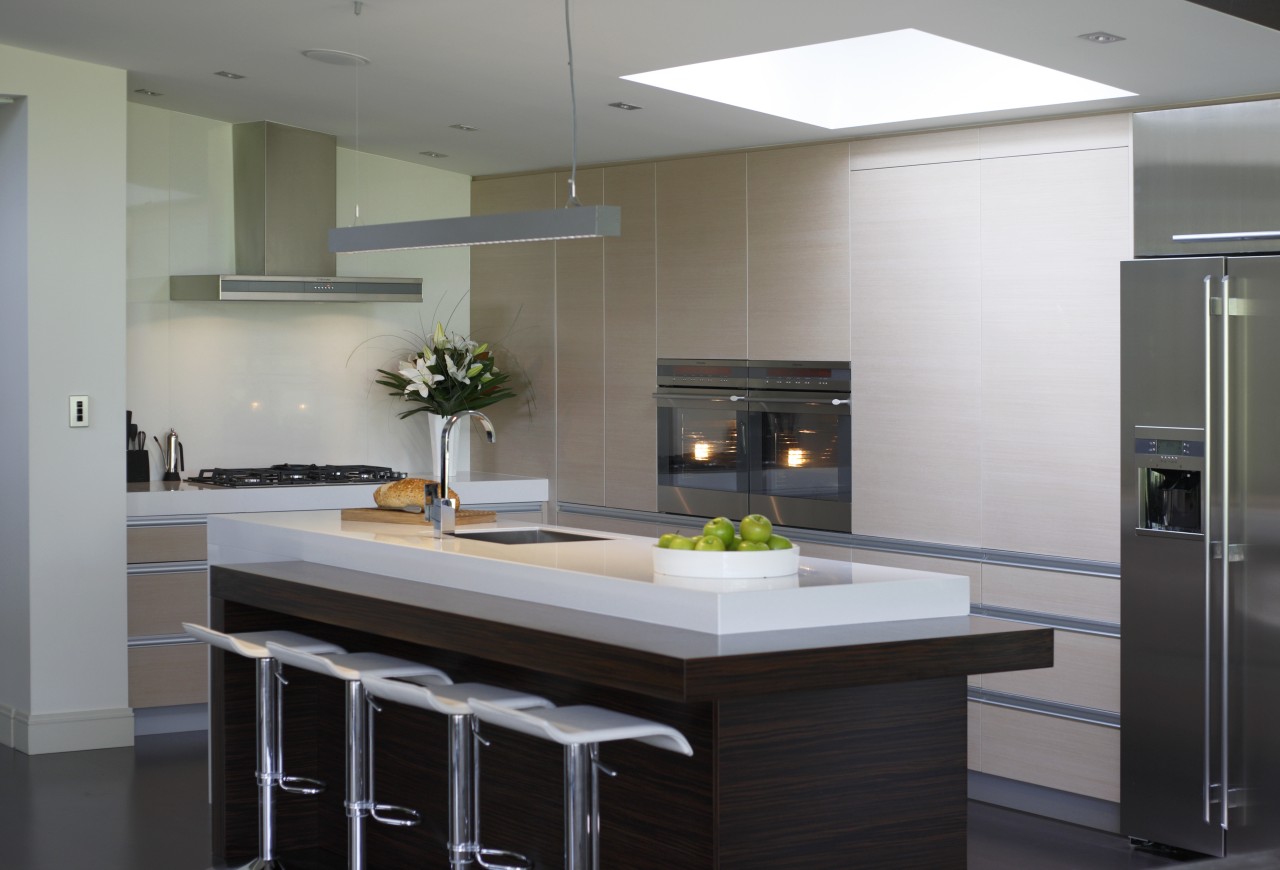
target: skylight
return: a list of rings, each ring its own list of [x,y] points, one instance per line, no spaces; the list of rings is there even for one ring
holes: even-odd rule
[[[628,80],[834,130],[869,125],[1134,96],[1131,92],[914,29],[901,30],[624,76]]]

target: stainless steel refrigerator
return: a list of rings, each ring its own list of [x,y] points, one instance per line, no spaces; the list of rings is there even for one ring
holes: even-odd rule
[[[1128,836],[1218,856],[1280,847],[1280,257],[1263,255],[1138,260],[1122,263],[1121,309],[1122,633],[1121,825]]]

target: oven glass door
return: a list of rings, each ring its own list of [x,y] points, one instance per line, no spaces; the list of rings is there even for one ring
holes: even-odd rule
[[[750,511],[762,514],[777,524],[842,532],[851,532],[851,419],[847,403],[834,405],[830,395],[823,397],[803,396],[751,399],[749,419],[751,463],[750,486]]]
[[[656,395],[658,414],[657,430],[658,452],[658,510],[704,516],[729,516],[736,519],[748,512],[748,452],[746,445],[747,403],[740,398],[731,400],[734,391],[668,389]]]

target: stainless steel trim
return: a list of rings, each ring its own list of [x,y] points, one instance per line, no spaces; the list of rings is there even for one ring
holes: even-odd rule
[[[157,635],[129,637],[126,642],[129,649],[140,648],[179,645],[204,642],[185,634],[173,634],[171,635]]]
[[[849,404],[849,400],[818,398],[777,398],[766,395],[756,395],[747,399],[753,403],[766,404],[785,404],[828,405],[836,406]],[[740,397],[730,397],[735,401]]]
[[[1204,435],[1206,462],[1203,471],[1203,488],[1201,528],[1205,530],[1203,556],[1204,597],[1203,656],[1203,763],[1202,778],[1203,821],[1211,822],[1211,804],[1212,756],[1211,733],[1212,703],[1211,692],[1212,676],[1211,647],[1212,625],[1212,535],[1210,511],[1213,458],[1212,375],[1212,316],[1215,301],[1212,295],[1212,275],[1205,275],[1203,280],[1204,294],[1203,328],[1204,332],[1204,416],[1205,426]]]
[[[1121,725],[1120,714],[1109,711],[984,689],[970,686],[968,690],[968,700],[979,703],[1091,724],[1111,728],[1119,729]]]
[[[158,515],[156,516],[135,516],[127,517],[126,526],[131,528],[136,527],[145,527],[191,525],[207,525],[207,515]]]
[[[127,565],[127,576],[173,574],[205,571],[208,567],[207,561],[184,561],[182,562],[168,562],[134,563]]]
[[[972,604],[970,610],[971,615],[1041,626],[1078,633],[1117,638],[1121,637],[1121,625],[1114,623],[1059,615],[990,605]]]
[[[750,400],[748,396],[736,395],[730,395],[728,398],[729,400],[734,402]]]
[[[1181,243],[1190,243],[1208,241],[1245,241],[1259,239],[1280,239],[1280,230],[1258,231],[1173,234],[1170,241]]]
[[[1229,829],[1229,802],[1226,797],[1230,792],[1230,702],[1230,560],[1224,552],[1221,562],[1222,568],[1220,661],[1220,725],[1221,729],[1220,752],[1221,777],[1220,825],[1223,830]],[[1222,418],[1221,427],[1222,431],[1221,446],[1223,477],[1221,485],[1222,495],[1222,542],[1225,550],[1230,547],[1230,501],[1231,493],[1230,416],[1231,412],[1230,399],[1231,379],[1230,374],[1230,277],[1225,275],[1220,279],[1224,313],[1221,319],[1221,370],[1220,379]]]
[[[1205,539],[1205,535],[1201,533],[1186,532],[1158,529],[1152,529],[1137,527],[1133,531],[1138,535],[1171,538],[1178,538],[1192,540],[1200,540]]]

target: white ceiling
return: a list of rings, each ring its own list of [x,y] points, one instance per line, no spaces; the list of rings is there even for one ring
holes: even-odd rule
[[[582,165],[1026,118],[1157,106],[1280,92],[1280,32],[1178,0],[571,0]],[[358,17],[349,0],[0,0],[0,43],[129,70],[130,100],[234,123],[264,119],[336,134],[346,147],[475,175],[568,166],[571,155],[569,91],[563,0],[366,0]],[[619,80],[619,76],[665,67],[905,28],[912,27],[1134,91],[1134,98],[832,131]],[[373,63],[360,69],[317,63],[299,54],[305,48],[337,49],[367,56]],[[1125,36],[1124,42],[1098,46],[1075,37],[1100,30]],[[645,107],[632,113],[607,106],[615,100]],[[242,81],[214,76],[221,69],[243,74]],[[445,160],[418,156],[425,149],[449,154]],[[131,92],[138,87],[163,93],[150,99]],[[460,122],[480,129],[472,134],[449,128]],[[875,88],[876,81],[861,81],[848,88]]]

